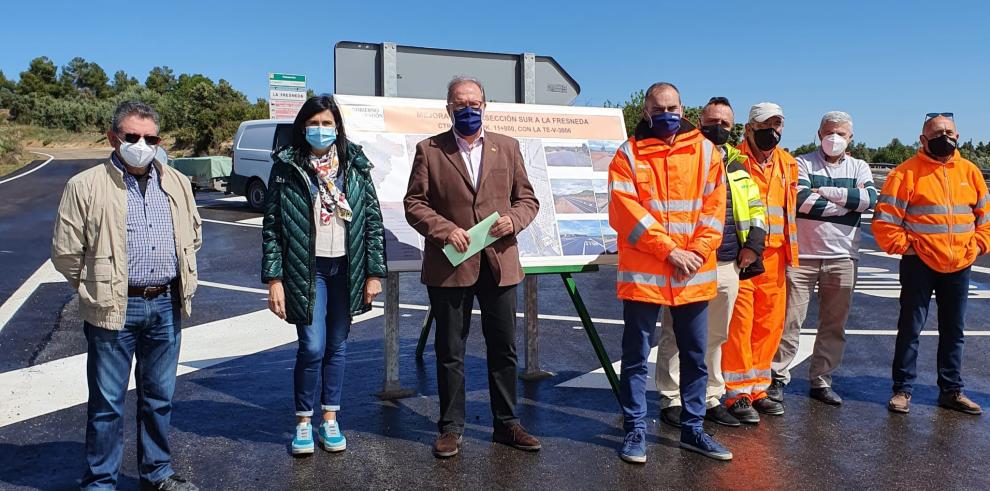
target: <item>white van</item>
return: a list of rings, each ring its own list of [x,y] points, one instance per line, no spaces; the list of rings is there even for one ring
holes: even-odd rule
[[[272,167],[272,152],[276,149],[291,143],[291,134],[292,120],[254,120],[241,123],[234,137],[233,144],[233,160],[231,173],[228,183],[228,190],[235,194],[245,196],[248,202],[255,210],[262,211],[267,191],[267,183]]]

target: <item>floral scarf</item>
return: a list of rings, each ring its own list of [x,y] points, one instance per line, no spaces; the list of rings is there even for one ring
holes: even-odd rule
[[[323,225],[329,224],[335,213],[339,215],[341,219],[350,222],[352,218],[352,211],[346,199],[345,194],[337,187],[342,185],[342,179],[338,179],[338,172],[340,167],[335,144],[328,153],[322,157],[309,156],[309,163],[317,178],[318,183],[319,197],[321,204],[321,221]]]

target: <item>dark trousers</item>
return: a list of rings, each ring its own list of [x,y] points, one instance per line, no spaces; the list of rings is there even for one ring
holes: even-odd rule
[[[900,310],[892,370],[893,391],[911,393],[913,384],[917,376],[916,366],[919,336],[926,322],[931,298],[934,291],[938,308],[938,330],[939,336],[937,354],[938,387],[944,392],[962,389],[961,368],[964,340],[965,315],[970,281],[970,267],[954,273],[939,273],[927,266],[915,255],[903,256],[900,265]]]
[[[646,430],[647,398],[648,356],[657,339],[656,324],[662,305],[626,300],[623,304],[624,324],[620,379],[620,402],[622,406],[625,432],[629,432],[638,429]],[[682,434],[689,434],[702,426],[706,410],[707,367],[705,363],[708,324],[707,319],[707,300],[670,308],[677,347],[679,351],[680,373],[679,381],[682,406],[681,414]]]
[[[115,489],[123,457],[124,439],[123,427],[124,403],[127,391],[132,359],[136,362],[135,372],[137,404],[137,454],[140,478],[157,483],[173,474],[168,436],[181,336],[181,321],[180,306],[167,294],[150,300],[139,297],[128,297],[125,322],[121,330],[108,330],[84,323],[87,344],[87,378],[89,391],[85,450],[87,466],[80,485],[81,489]]]
[[[486,345],[489,389],[492,413],[496,430],[503,430],[519,422],[515,414],[517,365],[515,341],[516,286],[498,287],[486,258],[482,252],[481,270],[478,281],[471,287],[428,287],[432,312],[436,320],[435,349],[437,361],[437,378],[440,403],[440,417],[438,423],[440,432],[463,433],[465,422],[465,380],[464,367],[465,345],[469,332],[474,298],[477,297],[482,315],[481,322]]]

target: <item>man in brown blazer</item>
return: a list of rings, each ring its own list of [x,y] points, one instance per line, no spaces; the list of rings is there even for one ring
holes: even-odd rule
[[[438,457],[450,457],[458,454],[465,422],[464,356],[474,298],[478,298],[482,316],[482,329],[486,342],[491,405],[494,421],[493,441],[532,451],[541,449],[539,441],[524,430],[515,414],[517,363],[515,340],[516,286],[524,276],[520,263],[516,235],[534,220],[540,205],[528,179],[518,142],[511,137],[484,131],[481,118],[486,107],[482,83],[472,77],[457,77],[448,84],[447,109],[453,123],[453,129],[418,143],[404,203],[407,222],[426,238],[421,280],[428,288],[432,311],[437,323],[435,346],[440,407],[439,433],[432,452]],[[491,236],[501,238],[457,267],[452,266],[441,249],[448,243],[462,253],[470,245],[467,230],[496,211],[501,215],[490,230]]]

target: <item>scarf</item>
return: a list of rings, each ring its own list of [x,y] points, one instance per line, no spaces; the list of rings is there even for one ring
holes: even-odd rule
[[[309,163],[317,178],[319,194],[319,200],[321,204],[321,221],[323,225],[329,225],[335,213],[342,219],[350,223],[352,217],[352,212],[345,195],[338,186],[342,186],[342,179],[338,179],[338,172],[340,168],[336,146],[331,146],[331,151],[321,157],[309,156]]]

